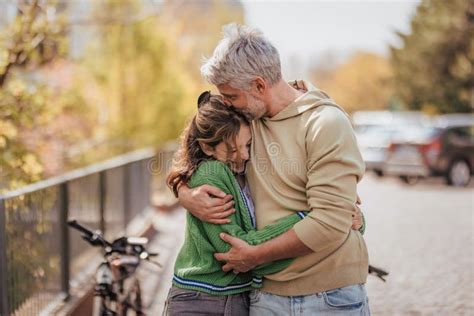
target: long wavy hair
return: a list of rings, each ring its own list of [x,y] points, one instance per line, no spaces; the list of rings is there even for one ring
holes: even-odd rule
[[[239,133],[242,124],[249,126],[249,123],[243,115],[232,108],[224,104],[221,96],[217,95],[212,95],[209,92],[201,94],[198,100],[198,111],[184,130],[181,136],[181,145],[174,157],[172,167],[166,181],[168,186],[177,197],[179,186],[184,183],[187,183],[201,162],[212,158],[203,151],[199,142],[206,144],[213,148],[223,141],[229,146],[236,138]]]

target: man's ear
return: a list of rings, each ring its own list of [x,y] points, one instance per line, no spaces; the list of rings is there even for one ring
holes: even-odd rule
[[[209,156],[213,156],[214,152],[214,150],[210,145],[206,144],[203,142],[199,141],[199,144],[204,153]]]
[[[266,81],[261,77],[256,77],[254,80],[254,88],[256,93],[261,95],[265,94],[268,88],[268,85]]]

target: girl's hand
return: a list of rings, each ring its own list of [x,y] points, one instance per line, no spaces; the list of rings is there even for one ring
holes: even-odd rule
[[[360,201],[359,196],[355,206],[355,212],[352,216],[352,227],[350,227],[354,230],[359,230],[361,227],[363,222],[360,208],[359,206],[361,202]]]

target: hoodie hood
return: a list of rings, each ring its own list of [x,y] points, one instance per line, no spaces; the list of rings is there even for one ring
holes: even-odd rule
[[[304,80],[295,80],[293,81],[287,82],[294,88],[304,93],[304,94],[299,97],[285,108],[274,116],[270,118],[267,118],[267,120],[272,121],[278,121],[287,119],[296,116],[300,115],[305,112],[309,110],[313,109],[322,105],[330,106],[334,106],[340,109],[347,115],[347,113],[338,105],[323,91],[318,89],[309,82]]]

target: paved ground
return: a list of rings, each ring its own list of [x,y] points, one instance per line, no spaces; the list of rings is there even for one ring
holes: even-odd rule
[[[173,271],[174,262],[184,237],[184,230],[185,214],[184,209],[179,209],[170,213],[161,213],[157,215],[154,221],[154,225],[157,232],[156,236],[151,241],[148,248],[151,251],[155,251],[160,253],[157,261],[164,267],[158,270],[155,266],[147,265],[143,265],[139,275],[142,282],[142,288],[144,305],[147,307],[147,315],[151,315],[156,316],[161,315],[169,288],[170,288]]]
[[[363,209],[368,222],[366,238],[372,264],[387,269],[390,273],[386,284],[373,277],[369,277],[367,286],[373,315],[474,315],[474,191],[473,186],[463,189],[447,187],[438,180],[425,181],[413,186],[405,186],[395,179],[379,179],[369,175],[360,183],[359,192],[363,201]],[[145,302],[151,302],[149,315],[160,315],[170,282],[174,257],[182,238],[183,211],[157,218],[156,222],[159,233],[153,243],[162,249],[162,261],[166,267],[161,274],[144,274],[146,281],[144,287],[144,292],[156,294],[145,297]]]
[[[390,275],[387,283],[380,282],[371,276],[367,285],[372,313],[376,315],[474,315],[474,256],[474,191],[472,187],[463,189],[445,186],[440,180],[422,182],[414,186],[405,186],[395,179],[377,179],[368,175],[361,183],[359,189],[363,202],[363,210],[367,217],[368,225],[365,238],[368,246],[371,262],[390,271]]]

